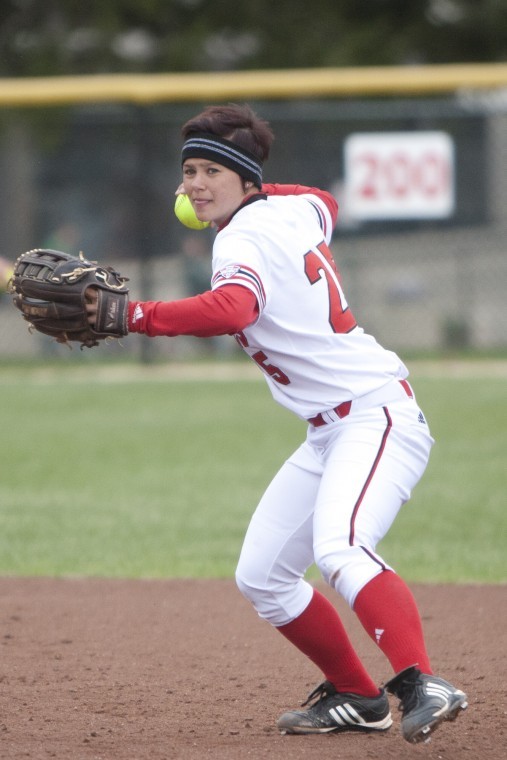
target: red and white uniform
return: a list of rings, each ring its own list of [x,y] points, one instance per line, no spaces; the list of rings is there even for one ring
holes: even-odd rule
[[[266,201],[253,202],[239,212],[218,235],[214,247],[212,288],[216,289],[236,282],[248,288],[255,294],[259,310],[258,318],[241,332],[238,339],[245,350],[264,371],[273,396],[277,401],[302,418],[307,419],[342,402],[375,390],[395,378],[404,378],[409,373],[396,355],[383,349],[374,339],[357,326],[342,289],[334,262],[328,247],[334,225],[332,217],[324,199],[313,194],[268,197]]]
[[[199,296],[170,303],[131,303],[129,315],[129,329],[153,335],[201,335],[234,334],[242,346],[263,371],[275,400],[300,417],[310,421],[306,440],[280,470],[258,506],[247,533],[237,571],[238,586],[262,616],[278,627],[297,618],[311,601],[312,589],[303,578],[308,566],[316,562],[324,578],[353,605],[359,591],[388,565],[374,552],[377,542],[383,537],[426,466],[432,442],[425,420],[405,379],[409,373],[402,361],[359,327],[347,303],[329,247],[338,207],[330,194],[310,187],[265,185],[262,194],[251,196],[218,232],[213,246],[212,291]]]
[[[382,387],[394,378],[405,378],[409,372],[397,356],[381,347],[374,338],[358,327],[346,301],[332,256],[328,247],[336,220],[336,203],[328,193],[300,186],[265,185],[263,189],[274,194],[253,196],[218,233],[213,248],[212,290],[215,295],[220,288],[236,285],[253,293],[256,302],[245,300],[246,294],[239,291],[238,300],[227,304],[210,298],[212,293],[172,303],[131,304],[131,330],[145,332],[150,335],[192,334],[206,336],[235,332],[242,347],[264,371],[273,396],[281,404],[304,419]],[[281,195],[288,192],[300,194]]]

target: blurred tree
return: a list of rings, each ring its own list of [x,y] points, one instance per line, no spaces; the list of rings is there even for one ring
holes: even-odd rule
[[[2,0],[0,7],[0,76],[21,76],[117,72],[184,71],[365,65],[393,65],[425,63],[504,61],[507,57],[507,2],[503,0],[314,0],[308,3],[297,0],[254,0],[244,3],[233,0],[55,0]]]

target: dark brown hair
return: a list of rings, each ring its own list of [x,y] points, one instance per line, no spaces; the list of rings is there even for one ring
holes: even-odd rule
[[[262,162],[268,158],[271,145],[274,139],[274,135],[268,122],[259,118],[248,105],[229,104],[222,106],[210,106],[206,108],[202,112],[185,123],[180,131],[185,139],[195,134],[202,133],[209,133],[227,139],[253,154]]]

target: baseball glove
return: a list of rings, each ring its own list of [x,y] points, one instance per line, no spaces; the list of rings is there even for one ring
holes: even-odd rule
[[[62,252],[48,249],[34,249],[22,254],[14,263],[14,269],[8,290],[14,295],[14,304],[34,329],[52,337],[59,343],[80,342],[81,348],[97,346],[101,340],[111,337],[118,338],[127,334],[128,290],[125,284],[128,278],[123,277],[111,267],[104,267],[86,259],[80,254],[79,258]],[[97,296],[97,309],[94,324],[89,323],[86,305],[89,300],[86,294],[87,288],[94,288]]]

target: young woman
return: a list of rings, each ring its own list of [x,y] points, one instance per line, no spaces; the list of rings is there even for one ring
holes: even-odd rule
[[[395,675],[384,687],[401,699],[403,736],[410,742],[424,741],[443,720],[454,719],[466,705],[466,694],[432,673],[416,603],[408,587],[375,550],[425,470],[433,440],[407,379],[408,372],[401,360],[358,326],[347,302],[329,246],[338,208],[329,192],[299,185],[262,184],[262,168],[274,139],[270,126],[245,106],[209,107],[183,126],[183,191],[187,194],[199,220],[213,223],[217,230],[213,248],[211,289],[202,295],[170,302],[130,302],[128,330],[152,336],[232,334],[263,372],[275,400],[309,424],[306,439],[282,467],[262,497],[248,528],[236,573],[238,587],[257,612],[324,672],[325,681],[308,697],[309,709],[286,712],[277,722],[282,733],[318,733],[334,731],[385,731],[393,724],[386,692],[375,684],[359,658],[333,605],[303,578],[309,566],[315,562],[326,582],[343,596],[390,663]]]

